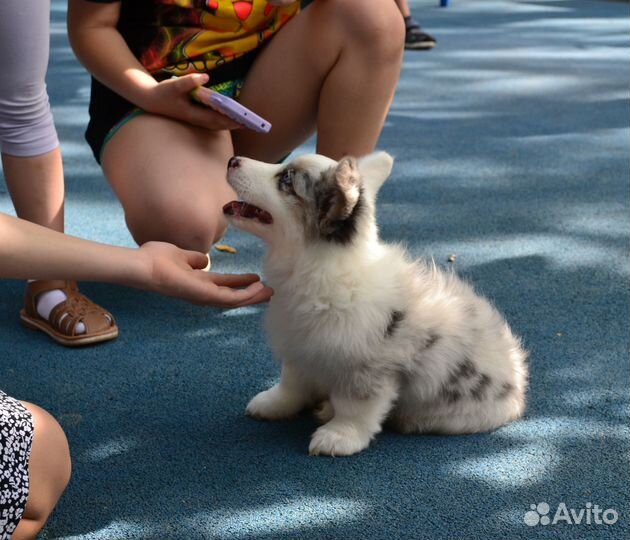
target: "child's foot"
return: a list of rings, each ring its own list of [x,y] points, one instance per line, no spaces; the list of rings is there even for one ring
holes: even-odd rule
[[[20,313],[21,320],[28,327],[43,331],[58,343],[67,346],[80,346],[102,342],[116,338],[118,334],[118,328],[112,315],[107,311],[95,304],[79,292],[76,282],[70,281],[52,280],[54,281],[32,281],[27,284],[25,298],[25,306]]]

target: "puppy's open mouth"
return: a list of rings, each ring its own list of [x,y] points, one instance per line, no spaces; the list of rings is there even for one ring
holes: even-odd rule
[[[272,224],[273,219],[270,213],[254,205],[240,201],[232,201],[223,206],[223,213],[226,215],[248,219],[254,219],[264,224]]]

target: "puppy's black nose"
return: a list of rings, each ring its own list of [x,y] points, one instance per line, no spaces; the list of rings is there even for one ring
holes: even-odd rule
[[[237,157],[231,157],[228,163],[228,169],[234,169],[239,167],[240,165],[240,159]]]

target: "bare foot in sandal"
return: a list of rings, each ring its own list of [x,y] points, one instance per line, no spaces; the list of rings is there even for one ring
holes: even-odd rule
[[[65,346],[84,346],[114,339],[118,336],[118,328],[112,315],[80,293],[76,281],[49,280],[29,282],[26,287],[24,308],[20,311],[20,318],[25,326],[45,332],[56,342]],[[49,294],[49,299],[55,304],[52,308],[38,305],[43,294],[54,292],[62,293],[55,295]]]

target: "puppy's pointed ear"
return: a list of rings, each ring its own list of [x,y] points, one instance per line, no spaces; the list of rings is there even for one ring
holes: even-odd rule
[[[381,186],[390,175],[394,161],[391,155],[382,151],[372,153],[360,158],[358,161],[359,172],[364,184],[374,193],[377,193]]]
[[[322,195],[319,206],[320,216],[319,227],[321,233],[325,236],[334,235],[339,228],[351,217],[360,197],[360,177],[356,160],[350,157],[346,157],[338,162],[337,166],[330,171],[326,191]]]

